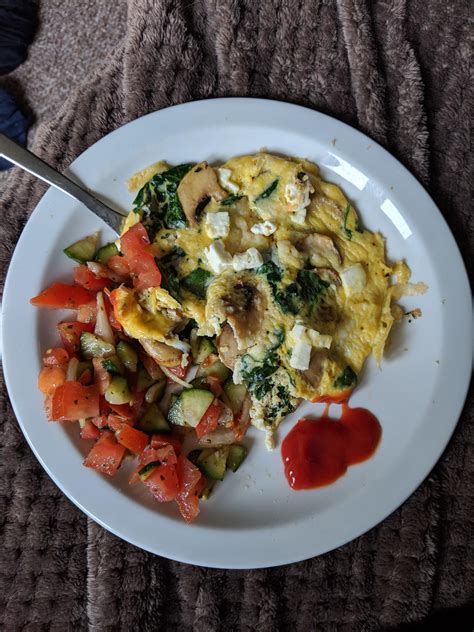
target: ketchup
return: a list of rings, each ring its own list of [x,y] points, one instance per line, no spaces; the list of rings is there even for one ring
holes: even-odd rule
[[[380,441],[382,430],[377,418],[369,411],[363,408],[350,408],[346,401],[342,405],[342,417],[338,420],[331,420],[327,415],[328,405],[319,420],[300,419],[283,441],[281,450],[287,481],[294,490],[315,488],[330,484],[345,474],[349,466],[369,459],[375,451]]]

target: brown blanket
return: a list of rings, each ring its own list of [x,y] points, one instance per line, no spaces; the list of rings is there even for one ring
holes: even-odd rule
[[[4,393],[0,431],[0,628],[7,630],[154,630],[171,629],[209,631],[338,630],[350,631],[392,629],[411,622],[445,620],[454,630],[462,614],[474,622],[470,607],[474,601],[474,474],[473,397],[469,399],[452,442],[432,473],[411,498],[379,526],[338,550],[303,563],[268,570],[226,571],[197,568],[153,556],[117,539],[87,518],[56,488],[33,456],[20,431]],[[453,231],[467,261],[472,260],[473,222],[469,204],[472,175],[471,135],[473,95],[468,76],[472,67],[472,44],[468,32],[469,1],[373,0],[129,0],[126,35],[109,58],[73,93],[53,119],[38,130],[33,149],[62,170],[87,147],[113,129],[145,113],[176,103],[214,96],[246,95],[276,98],[311,106],[360,128],[399,157],[428,188]],[[25,173],[13,173],[1,196],[0,256],[3,276],[12,251],[28,215],[44,191],[44,187]]]

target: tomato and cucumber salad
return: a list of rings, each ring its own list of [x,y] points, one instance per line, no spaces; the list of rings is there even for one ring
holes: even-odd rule
[[[158,502],[175,502],[185,520],[190,523],[198,516],[200,500],[207,500],[216,481],[222,481],[228,471],[236,472],[247,452],[242,440],[248,425],[248,396],[244,387],[233,385],[231,372],[220,360],[211,338],[196,336],[196,324],[188,317],[173,333],[173,345],[155,333],[153,337],[134,335],[127,319],[128,310],[119,308],[121,297],[149,300],[150,290],[162,287],[163,275],[144,226],[138,222],[122,235],[118,244],[112,243],[98,248],[98,234],[90,235],[66,248],[65,254],[77,262],[70,283],[55,282],[30,300],[37,308],[74,310],[75,314],[57,323],[57,346],[44,350],[38,385],[45,398],[45,412],[50,422],[76,423],[81,438],[92,444],[83,464],[106,476],[113,477],[128,458],[136,462],[129,483],[145,486]],[[162,324],[164,316],[173,318],[171,304],[156,307],[155,321]],[[139,315],[142,309],[137,301]]]

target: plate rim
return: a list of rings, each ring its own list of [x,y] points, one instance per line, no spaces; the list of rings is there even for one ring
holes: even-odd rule
[[[250,565],[246,562],[221,565],[205,559],[205,555],[191,559],[187,556],[182,557],[165,552],[151,549],[124,532],[111,526],[80,503],[52,472],[37,450],[18,412],[18,406],[11,394],[14,389],[9,376],[9,361],[5,361],[9,353],[10,346],[6,339],[8,327],[2,327],[3,357],[3,367],[6,385],[14,411],[22,432],[36,457],[51,479],[78,508],[106,529],[121,538],[141,548],[177,561],[210,567],[244,569],[272,567],[302,561],[342,546],[348,542],[359,537],[379,524],[400,507],[418,488],[437,464],[449,443],[458,424],[468,393],[470,372],[466,371],[464,387],[455,407],[456,411],[447,439],[438,447],[436,457],[426,471],[417,477],[417,482],[411,482],[408,486],[410,491],[401,493],[403,498],[374,523],[369,525],[337,544],[317,553],[309,552],[303,556],[288,556],[256,565]],[[445,218],[420,181],[394,156],[379,144],[364,133],[334,117],[304,106],[277,100],[243,97],[221,97],[223,98],[204,99],[171,106],[147,114],[123,125],[102,137],[78,156],[67,169],[75,167],[77,161],[86,159],[89,152],[93,152],[97,145],[105,142],[109,138],[134,125],[171,110],[211,106],[219,107],[223,104],[226,108],[229,103],[244,107],[282,108],[292,110],[296,108],[336,124],[341,130],[363,142],[368,142],[381,153],[381,156],[396,165],[403,177],[411,179],[431,204],[433,210],[437,212],[437,221],[441,220],[442,231],[448,239],[452,239],[453,253],[458,259],[459,277],[470,292],[469,281],[465,264],[457,244]],[[51,193],[49,188],[33,210],[24,226],[10,261],[4,285],[4,298],[3,311],[9,303],[10,287],[16,255],[21,248],[23,235],[42,202]],[[472,336],[472,324],[469,319],[470,314],[466,313],[468,324],[466,331]],[[212,527],[207,528],[213,531]]]

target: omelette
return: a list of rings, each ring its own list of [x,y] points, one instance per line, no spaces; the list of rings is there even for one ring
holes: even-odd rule
[[[133,209],[124,223],[122,234],[139,221],[146,227],[162,277],[161,287],[139,291],[123,287],[115,305],[120,323],[129,336],[143,340],[166,355],[186,352],[190,323],[198,337],[210,339],[222,364],[232,371],[232,382],[246,386],[250,399],[250,423],[267,433],[267,446],[272,448],[274,433],[281,421],[303,401],[343,401],[357,385],[357,377],[371,353],[379,365],[393,322],[402,317],[404,311],[394,302],[406,289],[411,272],[404,262],[388,263],[385,257],[385,242],[382,234],[370,232],[361,223],[355,208],[337,185],[323,181],[316,165],[304,159],[260,153],[232,158],[217,168],[205,162],[172,166],[162,161],[134,175],[129,182],[130,190],[138,190]]]

